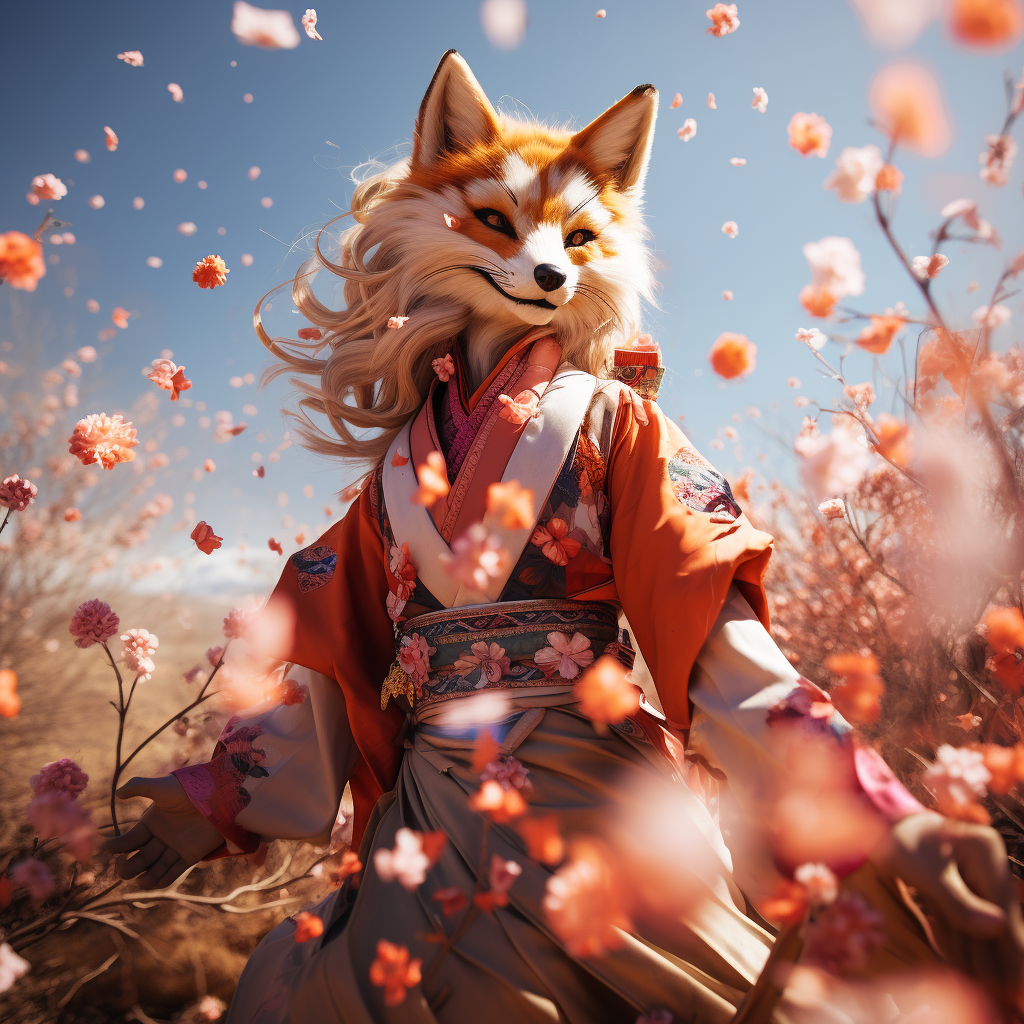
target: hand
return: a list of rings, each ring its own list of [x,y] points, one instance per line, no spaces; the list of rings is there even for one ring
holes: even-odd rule
[[[881,869],[899,877],[916,890],[935,922],[936,940],[951,963],[1024,1012],[1024,921],[1014,879],[1009,869],[1005,846],[1000,835],[990,827],[953,820],[932,812],[912,814],[896,824],[871,859]]]
[[[123,879],[139,876],[138,887],[146,890],[166,887],[179,877],[187,868],[218,848],[224,841],[221,835],[193,805],[175,776],[156,778],[134,778],[119,788],[116,795],[120,799],[144,797],[152,800],[139,822],[124,835],[107,840],[101,851],[112,854],[125,854],[138,850],[132,857],[119,857],[115,870]]]

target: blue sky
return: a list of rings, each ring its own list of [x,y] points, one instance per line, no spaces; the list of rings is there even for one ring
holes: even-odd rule
[[[748,0],[739,4],[740,31],[719,40],[705,35],[707,0],[603,0],[608,18],[595,19],[596,0],[532,0],[526,40],[513,51],[496,50],[481,32],[478,0],[317,4],[322,43],[304,38],[295,50],[270,52],[240,45],[231,34],[228,0],[85,4],[54,0],[43,23],[32,5],[6,5],[0,19],[0,61],[18,93],[1,107],[5,156],[0,167],[0,230],[33,231],[45,207],[30,207],[23,197],[33,176],[50,171],[71,185],[54,214],[73,223],[77,245],[46,249],[59,259],[33,294],[0,289],[0,341],[16,338],[15,318],[31,323],[35,360],[44,369],[85,343],[98,346],[103,359],[85,370],[82,413],[128,407],[142,389],[139,368],[168,348],[196,383],[186,397],[251,424],[246,432],[224,445],[214,444],[194,404],[161,447],[188,449],[155,486],[176,498],[191,489],[197,516],[212,523],[233,551],[240,542],[263,551],[270,534],[290,543],[298,523],[314,528],[351,472],[289,448],[275,465],[266,461],[287,427],[278,413],[286,388],[229,387],[230,376],[260,373],[268,361],[251,328],[251,309],[262,292],[287,278],[309,246],[308,232],[347,207],[351,166],[410,142],[415,113],[439,56],[451,46],[463,53],[494,102],[515,100],[542,120],[584,124],[639,83],[652,81],[663,94],[646,198],[662,289],[648,326],[663,347],[669,370],[661,403],[722,468],[732,473],[767,450],[766,474],[790,474],[790,458],[763,436],[771,416],[753,424],[745,408],[778,409],[790,429],[799,423],[794,394],[832,399],[793,333],[809,323],[796,298],[809,276],[801,245],[829,234],[850,236],[862,254],[868,287],[856,307],[875,312],[902,300],[920,312],[915,293],[873,226],[869,204],[843,205],[821,187],[842,147],[881,141],[867,123],[867,86],[875,69],[900,55],[874,48],[845,0]],[[964,195],[976,199],[1004,237],[1003,253],[947,248],[951,260],[935,291],[956,319],[967,319],[1003,260],[1024,243],[1019,169],[1002,190],[978,179],[978,152],[1003,119],[1003,70],[1020,76],[1024,47],[995,54],[957,48],[934,23],[908,52],[937,71],[944,84],[955,131],[952,149],[936,162],[905,156],[898,161],[907,177],[896,226],[910,253],[923,253],[942,204]],[[743,332],[758,345],[758,369],[745,381],[721,386],[707,368],[706,350],[724,330]],[[796,110],[819,112],[835,129],[828,159],[802,158],[787,146],[786,124]],[[190,548],[186,531],[160,543],[160,553],[183,557],[192,579],[215,582],[219,569]],[[226,288],[202,292],[190,282],[191,266],[208,253],[220,253],[231,269]],[[267,318],[274,333],[293,332],[301,323],[285,293]],[[709,451],[709,443],[736,413],[743,453]],[[130,327],[102,346],[95,339],[116,305],[131,310]],[[871,376],[871,357],[858,351],[847,362],[855,380]],[[132,69],[114,57],[129,48],[143,51],[146,66]],[[751,110],[752,87],[764,87],[770,99],[766,115]],[[697,119],[697,136],[683,144],[675,132],[686,116]],[[188,475],[209,456],[218,471],[195,483]],[[103,143],[104,124],[118,132],[120,148],[108,154]],[[740,236],[732,241],[719,230],[726,219],[738,221]],[[262,481],[252,477],[254,452],[268,469]],[[172,102],[167,83],[183,87],[184,103]],[[175,230],[185,220],[199,227],[190,238]],[[259,565],[273,574],[276,556],[260,555]],[[88,165],[72,159],[80,146],[93,155]],[[805,382],[799,393],[785,386],[794,373]],[[101,211],[86,205],[94,193],[107,200]],[[966,294],[971,279],[983,282],[979,296]],[[685,98],[681,109],[667,108],[677,90]],[[162,393],[160,413],[166,422],[172,410]],[[91,297],[101,304],[100,314],[85,311]],[[178,167],[189,174],[180,185],[171,178]],[[707,92],[715,92],[718,110],[707,109]],[[134,477],[114,477],[128,492]]]

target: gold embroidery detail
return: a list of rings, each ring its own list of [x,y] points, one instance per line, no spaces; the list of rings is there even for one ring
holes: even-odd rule
[[[396,660],[392,665],[382,685],[381,692],[381,711],[385,710],[391,697],[406,696],[411,706],[414,695],[414,689],[411,677],[401,668],[400,663]]]

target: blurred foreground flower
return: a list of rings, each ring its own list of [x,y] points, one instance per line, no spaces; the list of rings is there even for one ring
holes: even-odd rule
[[[0,995],[13,987],[17,980],[30,971],[31,967],[29,962],[16,954],[10,945],[5,942],[0,945]]]
[[[26,820],[37,830],[41,841],[58,837],[75,859],[84,862],[90,859],[95,851],[96,831],[88,811],[64,792],[47,792],[35,797],[28,806],[25,813]]]
[[[994,655],[986,662],[986,668],[1012,693],[1019,694],[1024,686],[1024,618],[1018,608],[1003,607],[990,610],[983,618],[985,638]]]
[[[804,156],[816,156],[824,158],[828,153],[833,129],[822,117],[815,113],[798,112],[794,114],[787,128],[790,146],[795,149]]]
[[[508,565],[510,556],[500,537],[489,530],[481,523],[475,523],[453,542],[450,555],[442,554],[442,561],[447,572],[454,578],[465,585],[483,591],[491,579],[498,578]]]
[[[803,253],[809,264],[812,280],[801,292],[799,298],[806,311],[812,315],[820,318],[829,317],[837,301],[851,295],[860,295],[864,292],[865,276],[861,267],[860,254],[850,239],[842,236],[828,236],[816,242],[805,243]]]
[[[521,865],[515,861],[505,859],[497,854],[492,854],[487,876],[489,888],[485,891],[475,895],[474,902],[477,907],[486,912],[491,912],[494,908],[507,906],[509,901],[508,892],[515,879],[521,875],[522,871]]]
[[[374,986],[383,988],[385,1005],[391,1007],[400,1005],[406,998],[407,989],[420,984],[422,960],[418,959],[410,959],[409,949],[402,945],[394,944],[382,939],[377,942],[377,956],[369,968],[369,979]]]
[[[805,931],[806,947],[802,959],[804,963],[821,967],[836,975],[863,970],[874,952],[883,944],[885,937],[885,918],[856,893],[842,893],[827,909],[808,924]]]
[[[505,483],[496,483],[488,486],[485,518],[494,517],[503,528],[509,530],[527,529],[534,523],[533,509],[534,493],[532,489],[522,487],[516,479]]]
[[[425,463],[415,467],[419,486],[410,499],[413,503],[430,507],[438,500],[448,494],[450,488],[445,461],[440,452],[430,451],[426,457]]]
[[[959,748],[943,743],[936,751],[936,760],[923,772],[922,781],[934,795],[937,809],[948,817],[987,824],[990,817],[978,801],[986,796],[986,787],[993,777],[985,764],[984,754],[977,749]]]
[[[199,550],[206,554],[210,554],[215,550],[221,547],[223,538],[216,535],[210,526],[208,526],[205,521],[199,521],[190,535],[190,539],[194,541]]]
[[[726,379],[749,375],[756,368],[756,346],[747,339],[745,335],[728,332],[724,332],[718,336],[709,353],[709,362],[716,373]]]
[[[290,12],[285,10],[268,10],[252,6],[242,0],[235,0],[232,12],[231,30],[239,42],[245,45],[252,45],[267,49],[291,49],[299,46],[300,38]]]
[[[872,654],[847,653],[828,656],[824,667],[842,678],[844,684],[831,690],[832,701],[847,721],[855,725],[874,724],[880,713],[880,701],[885,687],[879,673],[879,663]]]
[[[130,422],[125,422],[119,413],[109,417],[104,413],[90,415],[78,421],[69,442],[69,451],[85,465],[99,463],[107,470],[112,470],[115,465],[134,460],[135,456],[133,449],[138,443],[135,429]]]
[[[623,665],[614,656],[606,655],[598,659],[583,675],[575,686],[573,692],[579,702],[579,711],[599,726],[617,725],[640,709],[640,694],[638,688],[633,685]]]
[[[822,186],[835,191],[840,202],[849,203],[859,203],[864,201],[875,191],[877,177],[883,166],[883,160],[879,148],[874,145],[868,145],[862,148],[845,147],[837,160],[835,169]]]
[[[209,255],[197,263],[192,275],[192,280],[202,288],[212,289],[226,284],[226,276],[229,272],[223,259],[216,255]]]
[[[308,912],[301,912],[296,916],[294,938],[295,942],[302,943],[318,937],[323,934],[324,926],[321,918]]]
[[[967,45],[985,47],[998,47],[1011,45],[1017,42],[1024,33],[1024,4],[1019,0],[951,0],[948,21],[949,31],[956,40]]]
[[[52,871],[42,862],[35,858],[27,858],[13,865],[9,876],[15,887],[23,887],[27,890],[32,901],[37,904],[44,902],[53,892],[56,886],[56,882]]]
[[[766,112],[769,100],[767,93],[762,87],[753,87],[753,93],[752,108],[762,113]]]
[[[46,270],[42,245],[33,238],[18,231],[12,231],[0,234],[0,282],[7,282],[11,287],[27,291],[35,291],[39,280],[46,274]]]
[[[0,669],[0,717],[13,718],[17,716],[22,706],[21,698],[17,692],[17,675],[12,669]]]
[[[877,73],[870,86],[869,99],[872,111],[881,128],[894,144],[899,145],[926,157],[937,157],[947,150],[953,136],[939,85],[930,71],[918,64],[901,63],[889,65]]]

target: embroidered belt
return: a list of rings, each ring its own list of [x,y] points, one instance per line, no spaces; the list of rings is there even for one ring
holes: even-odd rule
[[[382,710],[391,696],[402,699],[418,713],[429,705],[493,688],[572,685],[586,668],[604,654],[611,654],[631,669],[635,655],[627,632],[619,629],[616,609],[609,603],[566,600],[530,600],[442,609],[397,624],[397,658],[381,690]]]

